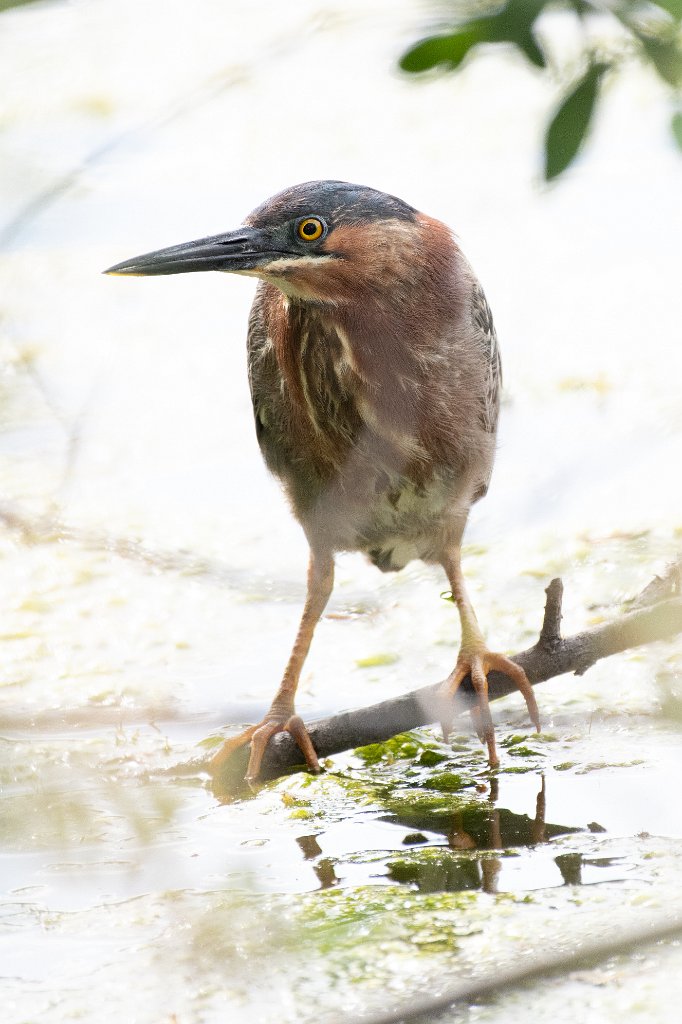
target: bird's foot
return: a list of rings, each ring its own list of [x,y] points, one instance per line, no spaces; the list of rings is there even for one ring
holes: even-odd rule
[[[257,781],[267,745],[272,737],[279,732],[285,731],[289,733],[298,745],[310,770],[318,774],[321,770],[318,759],[309,734],[301,718],[293,712],[293,706],[284,712],[279,709],[272,708],[261,722],[228,739],[210,761],[208,767],[214,773],[219,772],[236,751],[250,742],[251,748],[245,780],[249,785]]]
[[[496,749],[495,736],[488,698],[488,673],[495,670],[508,676],[521,692],[526,702],[531,720],[539,733],[541,727],[538,709],[531,685],[524,670],[505,655],[488,651],[484,646],[476,649],[461,649],[455,668],[443,685],[443,691],[446,696],[452,698],[467,675],[471,676],[472,684],[478,697],[478,705],[472,708],[471,715],[475,730],[480,740],[488,747],[488,759],[491,767],[497,766],[499,762]],[[443,723],[443,730],[446,740],[450,732],[451,722],[446,719]]]

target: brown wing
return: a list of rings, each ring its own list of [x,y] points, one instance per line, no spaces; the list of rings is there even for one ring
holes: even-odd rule
[[[248,375],[257,439],[263,455],[270,468],[276,473],[277,469],[272,448],[276,448],[286,415],[282,393],[282,379],[268,328],[263,286],[259,286],[250,311],[247,336]]]
[[[480,284],[476,282],[472,290],[472,322],[477,335],[476,339],[483,349],[487,364],[487,387],[481,419],[486,430],[492,434],[496,432],[499,413],[502,372],[498,342],[491,311]]]

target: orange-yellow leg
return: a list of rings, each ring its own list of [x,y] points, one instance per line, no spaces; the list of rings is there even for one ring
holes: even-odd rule
[[[443,685],[445,693],[450,697],[454,696],[465,677],[470,674],[474,689],[478,697],[478,704],[471,712],[474,727],[481,741],[487,745],[490,766],[500,764],[496,749],[494,729],[489,705],[487,676],[490,671],[496,670],[508,676],[516,685],[524,697],[532,721],[537,731],[541,731],[537,704],[529,681],[523,669],[504,655],[489,651],[477,621],[473,607],[468,597],[461,568],[461,551],[457,547],[454,552],[441,560],[451,586],[453,598],[457,606],[461,623],[461,644],[455,668]],[[444,723],[444,731],[449,728],[449,723]]]
[[[314,772],[320,772],[318,759],[310,737],[301,718],[295,712],[295,696],[302,668],[310,646],[315,628],[323,612],[333,587],[334,568],[332,555],[326,554],[317,554],[311,551],[308,572],[308,584],[305,606],[295,642],[282,681],[269,710],[262,721],[226,741],[209,763],[210,770],[218,771],[236,751],[250,742],[251,750],[245,780],[251,784],[257,779],[266,747],[272,736],[281,731],[288,731],[298,744],[310,769]]]

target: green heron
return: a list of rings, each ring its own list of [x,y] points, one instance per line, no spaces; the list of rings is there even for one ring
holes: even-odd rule
[[[361,551],[383,572],[398,571],[414,559],[443,565],[461,621],[461,644],[455,668],[442,686],[451,696],[469,674],[478,699],[472,715],[477,734],[487,746],[490,765],[498,763],[487,693],[487,673],[494,668],[508,675],[524,696],[533,724],[540,729],[537,706],[526,674],[511,659],[488,650],[466,590],[461,567],[461,542],[470,507],[487,492],[494,457],[502,369],[491,313],[480,285],[449,228],[395,197],[367,187],[336,181],[313,181],[288,188],[256,208],[236,230],[148,253],[110,268],[109,274],[160,275],[212,270],[258,277],[259,283],[250,314],[247,339],[249,376],[257,438],[267,466],[280,480],[310,546],[306,604],[282,682],[263,721],[226,741],[211,763],[216,770],[239,748],[251,742],[247,781],[256,780],[266,746],[273,735],[285,729],[296,739],[311,770],[319,771],[317,754],[293,701],[314,630],[333,588],[335,552]]]

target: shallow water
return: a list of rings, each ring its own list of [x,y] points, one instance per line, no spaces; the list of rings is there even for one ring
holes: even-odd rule
[[[252,284],[211,275],[141,281],[102,278],[100,269],[133,254],[237,225],[248,209],[287,183],[318,177],[357,179],[393,192],[453,224],[487,289],[503,343],[507,391],[494,484],[472,518],[465,566],[479,615],[495,647],[520,650],[537,636],[547,580],[560,573],[566,585],[564,628],[568,634],[611,614],[678,553],[680,538],[680,410],[679,169],[656,84],[641,72],[610,88],[598,134],[574,171],[552,190],[534,186],[539,126],[554,97],[534,74],[513,60],[482,57],[455,80],[409,83],[393,73],[396,58],[425,22],[425,8],[404,3],[203,4],[202,17],[180,2],[31,4],[0,18],[4,105],[0,121],[3,245],[0,347],[1,602],[0,715],[0,963],[3,1021],[172,1021],[352,1019],[508,964],[680,915],[680,645],[660,645],[599,664],[583,677],[555,679],[538,690],[545,731],[534,737],[516,697],[494,708],[503,763],[492,775],[466,721],[449,748],[429,729],[383,749],[336,756],[318,780],[295,774],[238,800],[186,769],[212,739],[263,712],[286,658],[303,596],[305,543],[256,451],[242,342]],[[342,557],[330,613],[321,623],[302,682],[299,707],[310,718],[385,698],[447,675],[456,656],[458,633],[439,573],[418,565],[387,578],[355,557]],[[532,1005],[535,1021],[630,1019],[676,1021],[680,949],[671,943],[448,1014],[447,1020],[508,1021]]]

